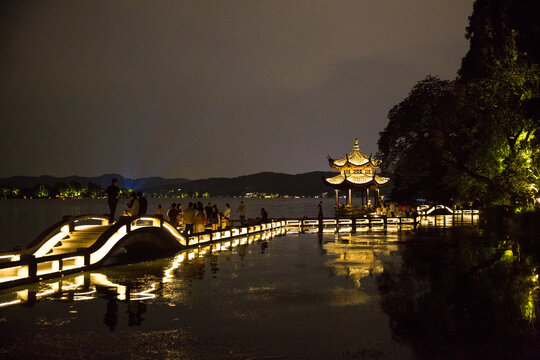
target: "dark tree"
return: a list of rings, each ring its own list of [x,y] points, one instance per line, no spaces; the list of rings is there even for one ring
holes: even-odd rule
[[[390,111],[388,127],[381,133],[379,144],[380,154],[396,184],[394,195],[397,199],[418,196],[423,192],[430,200],[453,199],[463,203],[478,199],[489,204],[531,204],[540,202],[538,191],[540,187],[540,145],[537,135],[540,130],[539,71],[539,53],[533,45],[540,42],[540,33],[529,12],[539,8],[537,4],[530,1],[494,0],[477,0],[466,32],[471,46],[462,63],[458,78],[451,82],[429,77],[417,84],[406,99]]]

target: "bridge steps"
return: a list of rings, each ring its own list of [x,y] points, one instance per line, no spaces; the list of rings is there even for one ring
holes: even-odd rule
[[[75,252],[80,248],[73,248],[63,247],[61,248],[53,248],[47,255],[47,256],[52,255],[66,254]]]
[[[78,251],[81,248],[87,248],[91,246],[110,226],[93,226],[92,227],[73,231],[71,232],[49,251],[46,255],[47,256],[62,254],[65,254]]]

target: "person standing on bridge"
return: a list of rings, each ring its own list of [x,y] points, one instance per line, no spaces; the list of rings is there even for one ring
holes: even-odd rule
[[[167,216],[169,217],[169,221],[175,228],[177,225],[177,217],[178,213],[177,208],[177,204],[175,203],[173,203],[167,213]]]
[[[198,204],[197,212],[195,216],[194,233],[201,233],[205,231],[205,223],[206,219],[204,209],[201,203],[199,206]]]
[[[210,213],[210,221],[212,228],[213,231],[218,230],[218,227],[220,223],[219,209],[218,211],[217,205],[214,204],[211,208]]]
[[[129,216],[134,217],[139,215],[139,210],[140,208],[139,201],[137,198],[136,194],[132,192],[130,196],[131,201],[128,204],[129,209],[126,211],[126,215]]]
[[[185,233],[191,235],[193,232],[193,230],[195,222],[195,212],[193,207],[193,203],[189,202],[188,207],[184,212]]]
[[[246,207],[243,201],[241,201],[239,206],[238,209],[239,216],[241,225],[242,228],[245,224],[246,211]]]
[[[120,191],[117,185],[118,185],[118,181],[115,177],[114,179],[113,177],[111,185],[107,187],[105,191],[107,195],[110,212],[109,220],[111,223],[114,222],[116,209],[119,199],[119,195]]]
[[[231,209],[229,203],[225,204],[225,209],[223,214],[225,221],[225,228],[229,228],[230,226],[230,221]]]
[[[179,228],[182,230],[183,230],[184,224],[184,213],[182,207],[183,206],[179,203],[177,206],[177,228]]]
[[[317,217],[320,223],[323,219],[323,203],[321,200],[317,207]]]
[[[162,205],[160,204],[158,204],[158,206],[156,210],[155,215],[156,216],[160,218],[163,218],[163,214]]]
[[[212,206],[210,202],[209,201],[207,205],[204,209],[205,215],[205,225],[211,223],[212,210]]]
[[[139,202],[139,216],[145,215],[147,211],[147,209],[148,203],[146,198],[144,197],[142,192],[138,190],[137,195]]]

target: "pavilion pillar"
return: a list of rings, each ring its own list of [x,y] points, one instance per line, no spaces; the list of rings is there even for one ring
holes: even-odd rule
[[[379,204],[380,195],[379,192],[379,188],[377,188],[375,194],[376,195],[375,206],[378,206]]]
[[[369,188],[366,188],[365,193],[365,197],[366,201],[365,205],[368,206],[369,202]]]
[[[348,189],[348,206],[351,207],[352,205],[352,190],[350,189]]]
[[[366,195],[366,191],[364,191],[366,190],[362,191],[362,205],[366,205],[367,203]]]
[[[335,195],[336,207],[338,207],[339,203],[339,190],[337,189],[335,189]]]

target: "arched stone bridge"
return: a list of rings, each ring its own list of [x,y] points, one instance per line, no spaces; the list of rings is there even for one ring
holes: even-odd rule
[[[26,247],[9,252],[0,253],[0,287],[12,286],[43,279],[86,270],[107,264],[114,255],[135,249],[140,253],[150,250],[155,251],[165,251],[173,253],[185,247],[197,246],[201,243],[243,235],[285,226],[285,221],[271,221],[265,224],[243,227],[245,228],[219,231],[191,236],[187,239],[170,223],[156,216],[122,217],[111,225],[107,215],[84,215],[76,217],[67,217],[47,229]]]

